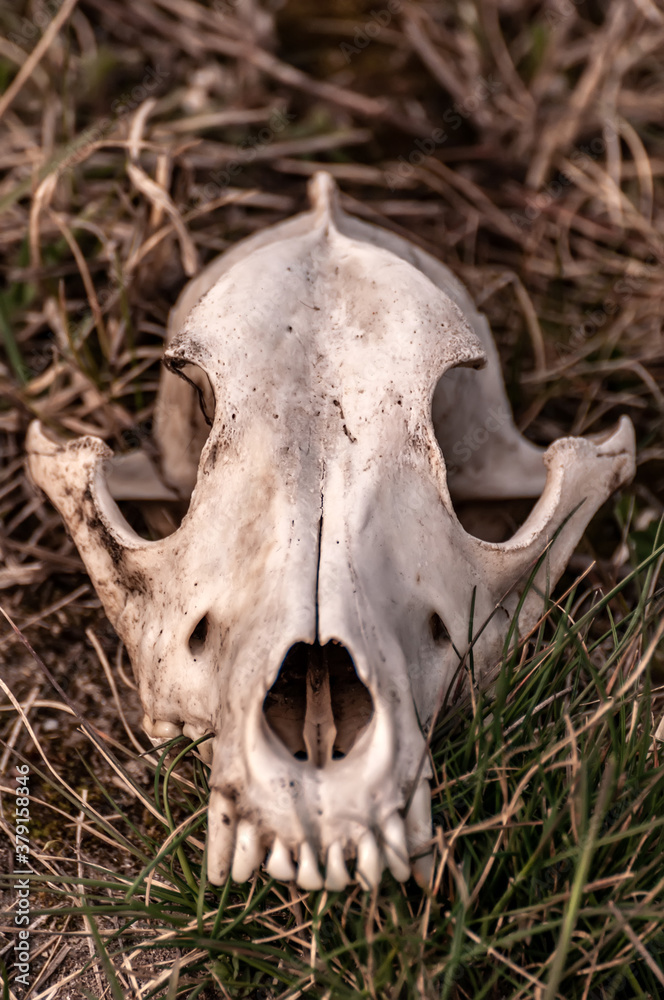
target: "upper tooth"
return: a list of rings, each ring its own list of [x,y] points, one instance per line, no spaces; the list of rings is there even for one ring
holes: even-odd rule
[[[241,819],[238,824],[235,850],[232,869],[232,877],[235,882],[241,883],[248,880],[261,862],[264,852],[257,828],[247,820]]]
[[[309,842],[305,841],[300,847],[298,871],[297,874],[297,883],[301,888],[311,891],[323,888],[323,880],[319,870],[316,856],[312,846]]]
[[[172,739],[182,734],[182,727],[172,722],[165,720],[157,720],[152,727],[152,731],[150,735],[154,738],[165,740]]]
[[[358,843],[357,853],[356,876],[363,888],[367,890],[377,887],[380,881],[383,865],[381,854],[373,834],[369,829],[361,837]]]
[[[394,877],[399,881],[405,881],[410,875],[410,865],[404,823],[400,815],[394,811],[385,823],[383,827],[384,842],[383,847],[387,863]]]
[[[210,795],[208,810],[208,850],[207,855],[208,879],[214,885],[224,885],[229,873],[235,840],[236,822],[236,810],[233,801],[223,795],[220,791],[213,789]]]
[[[431,792],[428,780],[423,779],[413,794],[405,822],[407,842],[410,850],[420,849],[430,841],[432,836],[431,813]]]
[[[328,848],[325,884],[325,888],[331,891],[343,891],[346,887],[350,879],[345,865],[341,843],[336,841]]]
[[[413,862],[413,872],[420,885],[428,883],[433,864],[433,856],[430,844],[432,837],[431,804],[431,792],[428,780],[422,780],[412,797],[410,807],[406,816],[405,825],[407,842],[410,855],[422,855]]]
[[[296,875],[294,866],[292,862],[290,852],[279,838],[275,837],[271,853],[266,866],[266,870],[271,877],[280,881],[293,881]]]

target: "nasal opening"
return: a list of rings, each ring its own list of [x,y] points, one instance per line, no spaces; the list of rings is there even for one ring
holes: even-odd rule
[[[284,659],[275,682],[267,694],[262,708],[269,727],[296,759],[313,763],[317,767],[323,767],[328,761],[345,757],[373,717],[373,702],[370,692],[358,677],[351,655],[341,642],[332,640],[326,644],[299,642],[290,648]]]

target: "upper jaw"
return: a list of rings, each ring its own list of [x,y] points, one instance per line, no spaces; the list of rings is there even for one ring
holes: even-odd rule
[[[320,766],[309,760],[297,760],[268,724],[264,708],[270,677],[252,693],[230,686],[228,702],[214,720],[165,721],[146,714],[143,727],[156,745],[181,733],[194,741],[210,731],[213,736],[197,748],[211,768],[208,816],[208,877],[213,884],[221,884],[231,875],[237,881],[245,881],[264,861],[268,874],[278,879],[295,880],[302,889],[342,890],[350,879],[349,862],[355,878],[366,888],[376,886],[386,865],[401,881],[413,873],[420,881],[427,881],[431,862],[431,809],[428,779],[431,771],[412,696],[395,698],[394,681],[382,691],[380,676],[366,677],[370,670],[362,670],[370,690],[373,713],[343,759],[328,759]],[[411,691],[406,673],[398,687]]]
[[[213,884],[222,884],[230,873],[237,882],[249,878],[266,857],[267,873],[279,879],[295,879],[301,888],[341,890],[351,878],[345,864],[355,861],[355,877],[366,887],[376,885],[386,864],[400,881],[413,873],[423,880],[429,877],[431,829],[429,777],[431,773],[423,737],[417,727],[411,700],[412,719],[399,719],[379,697],[374,697],[375,712],[369,724],[343,759],[326,761],[323,766],[294,758],[271,731],[259,705],[245,721],[241,753],[234,741],[221,734],[215,738],[208,817],[208,877]],[[413,854],[425,855],[410,865]]]

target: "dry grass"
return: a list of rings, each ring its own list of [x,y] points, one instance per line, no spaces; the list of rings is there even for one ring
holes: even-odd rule
[[[48,0],[1,9],[0,70],[0,252],[6,287],[0,294],[0,597],[79,713],[94,724],[103,783],[119,797],[114,806],[148,838],[141,851],[161,843],[164,816],[148,794],[157,758],[109,763],[108,753],[132,742],[119,721],[119,702],[125,705],[129,731],[139,733],[126,662],[56,512],[26,481],[22,437],[35,416],[59,434],[97,434],[118,452],[149,443],[167,312],[190,273],[235,241],[304,207],[304,179],[322,164],[337,177],[348,210],[408,236],[441,258],[463,279],[492,323],[518,423],[537,442],[605,429],[627,412],[636,426],[639,462],[635,483],[593,523],[572,567],[587,574],[576,596],[582,611],[593,593],[614,593],[602,608],[585,671],[620,690],[640,664],[662,606],[658,557],[634,577],[631,569],[656,549],[655,524],[664,511],[664,342],[661,323],[664,280],[664,14],[652,0],[604,2],[477,0],[464,4],[402,1],[386,21],[387,3],[293,2],[262,9],[252,0]],[[367,996],[473,997],[472,965],[501,968],[487,996],[655,997],[664,965],[646,945],[661,924],[661,892],[653,896],[635,930],[616,907],[632,905],[620,893],[620,858],[615,858],[601,917],[585,942],[568,927],[576,958],[541,959],[528,936],[539,921],[559,947],[576,885],[572,842],[551,855],[530,912],[486,925],[472,923],[474,905],[491,909],[484,894],[505,892],[492,848],[471,873],[442,841],[437,896],[431,904],[403,894],[363,908],[355,892],[345,912],[341,901],[328,944],[342,942],[350,923],[367,935],[343,986]],[[86,808],[108,808],[75,753],[89,754],[89,739],[9,627],[0,632],[0,674],[22,708],[0,701],[0,786],[8,790],[16,758],[59,772],[57,796],[44,778],[36,808],[35,864],[51,887],[42,904],[60,912],[35,918],[35,997],[101,996],[113,980],[99,961],[81,978],[95,919],[104,938],[122,926],[119,915],[81,919],[79,881],[90,863],[133,878],[141,866],[135,837],[120,851],[106,828],[86,823]],[[270,897],[252,932],[257,938],[285,927],[277,908],[287,909],[294,956],[309,969],[303,996],[343,996],[341,984],[315,972],[322,902]],[[566,685],[553,618],[541,648],[523,655]],[[628,836],[623,812],[604,827],[597,789],[588,794],[601,838]],[[479,813],[474,791],[468,804],[489,839],[504,808],[492,800]],[[141,996],[130,953],[115,964],[126,996]],[[281,986],[232,987],[231,996],[297,996],[283,980]],[[389,972],[390,940],[397,941],[419,976]],[[611,638],[608,614],[617,622],[639,622],[643,639]],[[445,821],[470,822],[451,792],[439,792]],[[643,757],[649,708],[625,732]],[[464,732],[449,722],[459,746],[458,787],[470,762]],[[187,783],[204,774],[181,773],[180,819],[196,798]],[[642,769],[625,782],[652,812]],[[587,696],[570,731],[579,735],[594,710],[588,689]],[[215,977],[231,982],[234,958],[216,956]],[[578,759],[570,732],[559,759],[574,770]],[[500,927],[520,926],[521,944],[510,936],[496,953]],[[202,946],[178,946],[184,967]],[[208,900],[202,917],[208,931],[218,911]],[[550,732],[565,740],[565,719],[556,716]],[[461,718],[470,733],[483,708]],[[9,834],[12,818],[5,800],[2,828]],[[62,880],[71,914],[55,891]],[[175,953],[166,952],[166,984]],[[432,905],[442,932],[431,930]],[[516,721],[524,702],[512,696]],[[533,687],[531,708],[545,696]],[[619,843],[637,851],[639,837]],[[73,788],[67,804],[62,780]]]

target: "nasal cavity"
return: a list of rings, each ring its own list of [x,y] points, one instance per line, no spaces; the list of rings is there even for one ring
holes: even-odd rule
[[[309,761],[317,767],[323,767],[328,761],[345,757],[373,717],[373,702],[369,691],[359,678],[348,650],[339,642],[333,640],[324,645],[299,643],[292,646],[285,657],[275,682],[266,695],[263,710],[269,727],[297,760]]]

